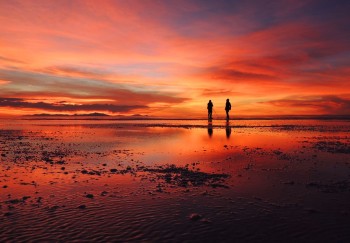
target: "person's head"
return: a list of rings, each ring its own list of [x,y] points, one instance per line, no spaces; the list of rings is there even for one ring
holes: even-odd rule
[[[208,101],[211,102],[211,100]]]
[[[229,99],[227,99],[226,102],[229,102]]]

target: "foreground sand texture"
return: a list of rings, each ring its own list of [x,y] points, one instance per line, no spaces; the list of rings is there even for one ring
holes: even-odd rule
[[[345,121],[289,120],[233,121],[228,125],[223,121],[214,121],[209,127],[206,121],[152,121],[28,120],[4,121],[0,125],[0,241],[109,241],[194,242],[215,241],[219,242],[246,241],[269,241],[350,242],[350,205],[350,122]]]

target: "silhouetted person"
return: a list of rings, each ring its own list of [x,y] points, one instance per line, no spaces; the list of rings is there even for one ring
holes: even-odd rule
[[[213,104],[211,100],[210,99],[207,105],[208,113],[208,119],[211,120],[212,120],[212,116]]]
[[[226,119],[228,122],[229,118],[229,112],[231,109],[231,102],[230,104],[229,99],[227,99],[226,102],[225,107],[226,115]]]
[[[213,130],[212,123],[208,123],[208,133],[209,137],[212,137],[213,133]]]
[[[229,122],[227,122],[226,125],[226,137],[229,138],[231,134],[231,128],[229,124]]]

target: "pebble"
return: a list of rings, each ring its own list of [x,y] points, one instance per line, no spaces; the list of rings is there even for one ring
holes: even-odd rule
[[[196,213],[192,213],[189,217],[190,220],[195,221],[196,221],[202,218],[202,216],[201,215]]]

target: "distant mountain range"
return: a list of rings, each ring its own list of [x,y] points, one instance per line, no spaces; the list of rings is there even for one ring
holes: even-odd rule
[[[136,114],[125,116],[127,115],[110,115],[103,113],[93,112],[95,113],[77,114],[52,114],[44,113],[28,115],[23,116],[24,119],[40,119],[38,120],[45,119],[51,120],[60,119],[94,119],[119,120],[136,120],[151,119],[155,119],[154,117],[150,117],[147,115]]]
[[[38,117],[43,116],[62,116],[60,117],[65,116],[111,116],[107,114],[94,112],[95,113],[79,114],[72,114],[74,115],[66,114],[49,114],[45,113],[29,115],[27,116],[34,116]]]

